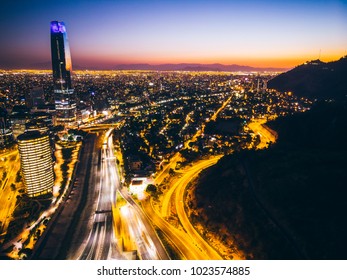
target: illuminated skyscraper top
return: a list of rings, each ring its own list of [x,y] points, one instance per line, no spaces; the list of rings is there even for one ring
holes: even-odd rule
[[[62,124],[73,124],[76,120],[76,105],[71,80],[71,75],[72,67],[70,50],[65,25],[63,22],[55,21],[51,21],[51,51],[53,75],[56,115],[56,122]]]

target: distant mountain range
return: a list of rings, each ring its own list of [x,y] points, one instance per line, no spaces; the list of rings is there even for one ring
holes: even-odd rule
[[[336,61],[326,63],[319,60],[314,60],[298,66],[287,72],[280,74],[268,82],[268,88],[276,89],[280,91],[291,91],[298,96],[303,96],[320,99],[343,99],[347,97],[347,55]]]
[[[114,69],[117,70],[142,70],[165,71],[217,71],[234,72],[238,71],[251,72],[265,71],[274,72],[282,72],[288,70],[284,68],[263,68],[247,66],[233,64],[231,65],[225,65],[216,63],[214,64],[199,64],[183,63],[178,64],[160,64],[156,65],[144,64],[128,64],[116,65]]]
[[[280,72],[287,71],[287,68],[273,68],[269,67],[267,68],[263,68],[247,66],[232,64],[233,65],[213,64],[199,64],[183,63],[178,64],[159,64],[155,65],[147,64],[124,64],[116,65],[113,67],[92,67],[77,65],[73,65],[73,70],[86,70],[84,69],[93,70],[137,70],[160,71],[216,71],[235,72],[239,71],[250,72]],[[31,64],[29,68],[38,69],[51,69],[51,62],[45,62],[39,63]]]

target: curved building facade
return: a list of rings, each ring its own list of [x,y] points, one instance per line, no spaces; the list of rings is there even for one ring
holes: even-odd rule
[[[52,193],[54,184],[54,176],[52,154],[48,135],[42,134],[38,131],[29,131],[18,136],[18,146],[21,163],[21,168],[25,186],[29,197],[36,197],[45,194]]]

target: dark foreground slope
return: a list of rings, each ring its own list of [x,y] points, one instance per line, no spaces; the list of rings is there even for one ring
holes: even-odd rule
[[[199,216],[212,232],[221,232],[227,229],[228,237],[233,239],[239,249],[243,250],[248,259],[347,259],[347,202],[347,104],[321,103],[308,112],[277,120],[269,125],[280,133],[278,142],[266,150],[254,151],[244,151],[222,158],[218,164],[203,173],[200,177],[195,191],[196,201],[195,206]]]
[[[282,91],[290,91],[299,96],[321,99],[344,99],[347,95],[347,56],[337,61],[326,63],[318,60],[309,62],[299,66],[287,72],[280,74],[268,82],[268,87]]]

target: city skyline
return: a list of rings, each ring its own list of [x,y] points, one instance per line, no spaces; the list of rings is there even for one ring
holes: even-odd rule
[[[63,260],[195,260],[296,259],[344,259],[346,250],[340,250],[345,244],[344,205],[341,199],[345,172],[346,105],[342,102],[346,92],[345,79],[347,56],[336,62],[326,63],[312,61],[285,73],[224,72],[160,71],[78,71],[73,82],[77,92],[77,121],[65,128],[54,121],[59,115],[56,94],[68,95],[70,88],[70,76],[65,73],[71,69],[66,30],[64,22],[52,21],[51,28],[53,74],[41,70],[0,70],[0,106],[6,110],[1,113],[0,150],[0,259]],[[328,234],[337,237],[331,242],[325,242]],[[320,203],[328,197],[327,207],[322,208]],[[300,83],[297,89],[290,88],[293,81]],[[41,104],[33,105],[41,96]],[[225,274],[234,275],[230,268]],[[337,217],[332,224],[331,216]],[[303,218],[308,222],[302,225]],[[317,234],[318,227],[323,229]]]
[[[69,31],[71,52],[73,53],[73,64],[81,68],[97,68],[111,69],[119,64],[145,63],[152,64],[177,63],[214,63],[247,65],[255,67],[274,67],[291,68],[306,61],[319,58],[324,61],[336,60],[345,55],[347,42],[345,32],[347,25],[347,2],[342,0],[338,1],[287,1],[279,3],[270,0],[264,1],[204,1],[121,1],[114,2],[110,1],[87,2],[83,1],[60,1],[59,4],[39,0],[28,3],[24,1],[16,1],[4,4],[0,21],[6,26],[3,36],[4,42],[0,49],[0,68],[33,68],[40,64],[45,65],[50,59],[49,35],[48,23],[55,20],[64,21]]]

